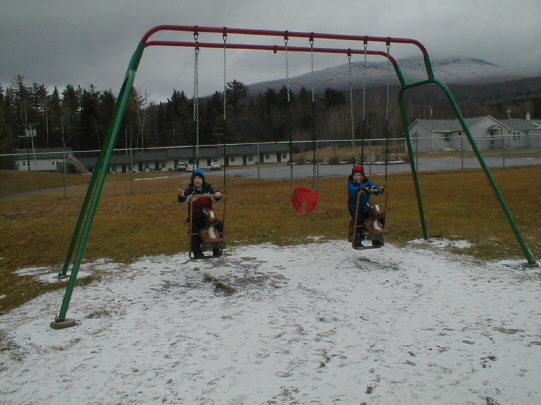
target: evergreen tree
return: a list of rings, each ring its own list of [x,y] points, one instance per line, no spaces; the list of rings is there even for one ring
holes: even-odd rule
[[[325,88],[323,103],[328,107],[330,107],[344,105],[346,99],[344,93],[340,91],[335,90],[331,88],[327,88],[326,90]]]
[[[57,147],[62,146],[62,106],[61,101],[60,94],[56,86],[53,91],[49,97],[47,103],[48,125],[49,136],[48,137],[49,142],[47,147]]]
[[[79,115],[79,120],[77,128],[77,150],[92,150],[101,149],[103,138],[100,133],[99,129],[98,100],[98,95],[92,85],[89,90],[84,89],[82,93]]]
[[[80,91],[76,90],[73,86],[68,84],[62,92],[62,96],[61,105],[62,109],[61,124],[62,147],[72,146],[73,150],[77,150],[76,146],[71,144],[75,137],[75,129],[78,121],[77,116],[79,108]]]
[[[236,80],[227,83],[227,88],[226,92],[227,104],[231,106],[235,114],[239,112],[241,100],[249,95],[249,88],[242,83]]]

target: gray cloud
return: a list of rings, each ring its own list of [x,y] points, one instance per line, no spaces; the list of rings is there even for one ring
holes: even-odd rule
[[[0,16],[0,83],[6,87],[17,73],[23,75],[28,83],[35,82],[62,88],[69,84],[88,86],[93,83],[99,90],[111,89],[118,93],[131,56],[144,33],[156,25],[173,24],[317,32],[414,38],[424,44],[432,57],[466,56],[480,58],[496,64],[539,71],[541,43],[541,10],[538,0],[523,0],[519,2],[508,0],[412,0],[408,1],[374,0],[355,2],[348,0],[329,1],[325,0],[228,1],[210,0],[191,1],[139,0],[2,0]],[[135,86],[149,91],[155,101],[165,100],[176,89],[185,91],[189,97],[193,92],[193,49],[150,48],[145,51],[137,76]],[[239,80],[247,84],[285,77],[285,55],[259,51],[229,51],[227,55],[227,78]],[[200,54],[200,94],[208,94],[223,88],[223,53],[219,50],[202,50]],[[289,73],[293,76],[310,71],[309,54],[289,54]],[[315,70],[348,62],[347,58],[334,55],[315,55]],[[413,46],[392,46],[393,57],[400,58],[417,54]],[[281,39],[251,38],[230,38],[236,42],[250,40],[254,43],[283,43]],[[192,41],[191,33],[174,39]],[[345,42],[341,47],[360,46]],[[221,41],[219,36],[212,38],[210,42]]]

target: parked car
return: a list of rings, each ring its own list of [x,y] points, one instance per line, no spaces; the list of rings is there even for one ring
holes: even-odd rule
[[[208,165],[207,170],[212,171],[217,171],[221,170],[221,165],[217,164],[213,164],[209,166]]]
[[[177,166],[177,170],[180,171],[186,171],[188,166],[186,163],[178,163]]]
[[[196,165],[187,165],[186,170],[187,173],[193,172],[196,167],[194,166]]]

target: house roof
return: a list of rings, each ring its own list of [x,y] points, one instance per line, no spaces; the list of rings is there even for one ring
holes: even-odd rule
[[[530,120],[522,119],[511,119],[509,120],[503,120],[501,121],[508,129],[516,131],[530,131],[538,129],[540,127]]]
[[[484,116],[486,117],[465,118],[464,120],[469,129],[474,127],[483,121],[490,119],[496,123],[488,128],[490,130],[502,128],[513,131],[531,131],[539,129],[539,126],[534,122],[530,120],[522,119],[498,120],[490,116]],[[416,122],[433,132],[453,132],[460,131],[462,127],[458,119],[448,120],[435,120],[419,119],[414,121],[410,126],[410,129]]]
[[[448,120],[437,120],[417,119],[412,125],[417,122],[433,132],[454,132],[463,129],[458,119]],[[475,118],[465,118],[464,120],[469,128],[471,128],[478,124],[489,117],[477,117]]]
[[[130,164],[131,162],[134,164],[149,162],[163,162],[173,159],[191,159],[194,155],[194,148],[190,147],[135,153],[131,156],[128,154],[117,154],[111,156],[110,165]],[[227,156],[250,155],[256,154],[258,149],[256,145],[227,145],[225,151]],[[283,153],[289,151],[289,145],[282,143],[272,143],[268,144],[259,144],[259,153]],[[223,145],[218,146],[207,146],[199,148],[199,158],[213,158],[223,156]],[[97,158],[93,157],[91,158],[82,158],[78,159],[88,168],[91,168],[95,166]]]
[[[288,152],[289,148],[287,144],[279,143],[271,143],[269,144],[260,144],[258,150],[257,145],[253,144],[230,145],[226,145],[225,150],[225,154],[228,156],[239,155],[256,154],[259,149],[259,153],[279,153]],[[215,145],[217,146],[205,147],[199,147],[199,157],[201,158],[223,156],[224,154],[224,145]],[[194,154],[194,148],[183,148],[179,149],[167,149],[168,158],[192,158]]]
[[[69,157],[72,153],[72,148],[34,148],[34,150],[24,149],[17,149],[15,153],[22,155],[29,155],[27,153],[36,154],[36,159],[53,159],[60,160],[64,158],[64,156]]]

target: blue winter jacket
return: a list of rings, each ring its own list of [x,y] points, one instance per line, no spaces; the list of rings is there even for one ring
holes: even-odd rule
[[[364,182],[360,183],[353,180],[353,175],[350,175],[347,180],[348,204],[348,208],[350,212],[355,212],[356,208],[357,198],[360,189],[368,187],[370,189],[380,189],[380,187],[373,183],[367,178],[364,178]],[[381,192],[369,193],[363,192],[365,193],[361,193],[360,198],[359,206],[363,213],[368,212],[370,208],[369,204],[371,200],[371,194],[378,195],[382,194]]]

